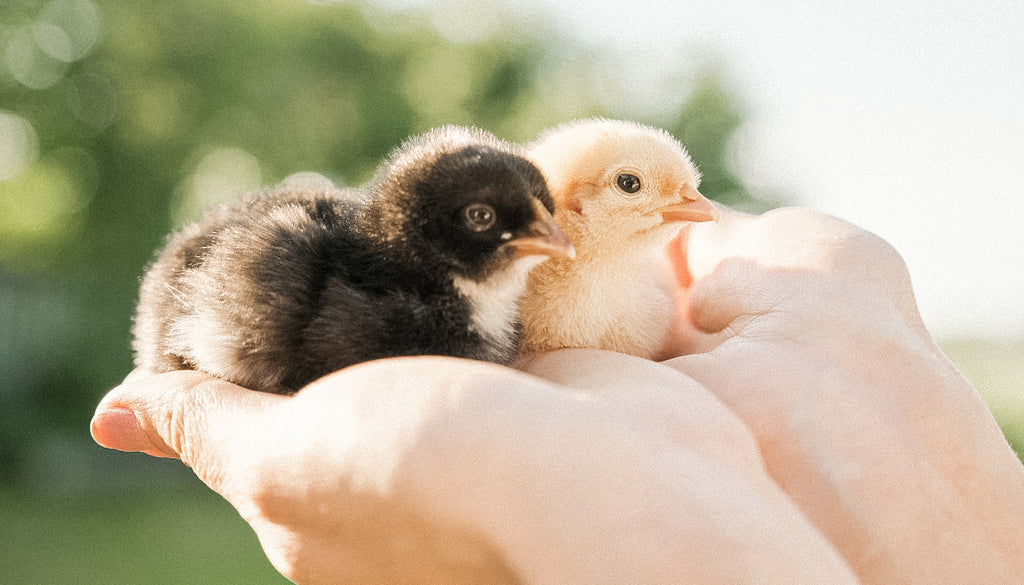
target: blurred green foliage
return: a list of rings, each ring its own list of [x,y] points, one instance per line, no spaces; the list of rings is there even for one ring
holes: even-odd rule
[[[317,171],[347,185],[364,181],[386,153],[406,137],[444,123],[476,124],[510,140],[527,141],[549,126],[578,116],[643,117],[609,110],[593,97],[615,82],[578,59],[567,61],[558,38],[524,32],[505,22],[468,39],[445,37],[422,14],[394,13],[360,2],[321,4],[292,0],[270,0],[257,5],[239,0],[198,1],[10,0],[0,4],[0,301],[0,372],[3,420],[0,426],[0,461],[5,479],[16,477],[28,438],[57,432],[86,438],[87,422],[99,397],[131,368],[129,329],[139,274],[167,233],[212,205],[300,171]],[[730,168],[726,145],[742,116],[721,80],[711,74],[697,77],[674,93],[693,96],[664,127],[686,140],[705,176],[706,194],[735,204],[754,201]],[[628,77],[619,91],[629,94]]]

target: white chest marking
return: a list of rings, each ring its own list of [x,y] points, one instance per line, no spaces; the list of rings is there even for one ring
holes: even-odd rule
[[[471,327],[487,339],[498,342],[505,342],[513,335],[518,315],[518,301],[524,292],[528,274],[533,267],[547,259],[547,257],[532,255],[518,259],[502,270],[492,274],[482,282],[456,276],[453,282],[460,295],[470,303]]]

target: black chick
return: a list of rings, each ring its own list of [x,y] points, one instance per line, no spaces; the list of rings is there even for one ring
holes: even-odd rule
[[[155,372],[183,369],[198,369],[251,389],[290,394],[317,378],[354,363],[391,356],[438,354],[508,363],[517,357],[519,340],[518,303],[531,268],[550,257],[575,254],[570,242],[552,220],[553,203],[541,173],[514,147],[481,130],[447,126],[410,140],[395,150],[371,181],[361,189],[296,190],[281,187],[216,209],[174,236],[143,277],[133,333],[137,366]]]

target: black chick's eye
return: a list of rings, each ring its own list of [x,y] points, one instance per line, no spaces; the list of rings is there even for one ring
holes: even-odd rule
[[[481,203],[473,203],[463,208],[463,219],[467,227],[474,232],[480,232],[485,231],[493,226],[496,222],[496,213],[493,207],[487,204]]]
[[[637,193],[641,188],[641,181],[637,176],[627,173],[618,174],[616,181],[619,188],[624,192],[630,194]]]

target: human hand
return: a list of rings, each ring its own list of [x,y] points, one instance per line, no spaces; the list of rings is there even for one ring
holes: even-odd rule
[[[568,350],[537,356],[520,365],[531,374],[480,362],[432,357],[384,360],[351,367],[315,382],[292,397],[252,392],[195,372],[132,376],[102,400],[92,426],[95,439],[107,447],[180,458],[206,483],[233,504],[254,529],[272,563],[287,577],[300,584],[353,583],[702,583],[855,584],[848,567],[766,475],[757,447],[746,428],[722,404],[691,380],[664,365],[624,355],[590,350]]]
[[[677,339],[680,352],[692,352],[666,363],[702,383],[749,427],[759,446],[770,475],[847,559],[863,583],[1024,583],[1024,472],[977,393],[941,353],[921,322],[904,262],[886,242],[849,224],[808,210],[782,209],[756,217],[725,211],[719,225],[693,225],[686,249],[674,250],[678,276],[688,300]]]

